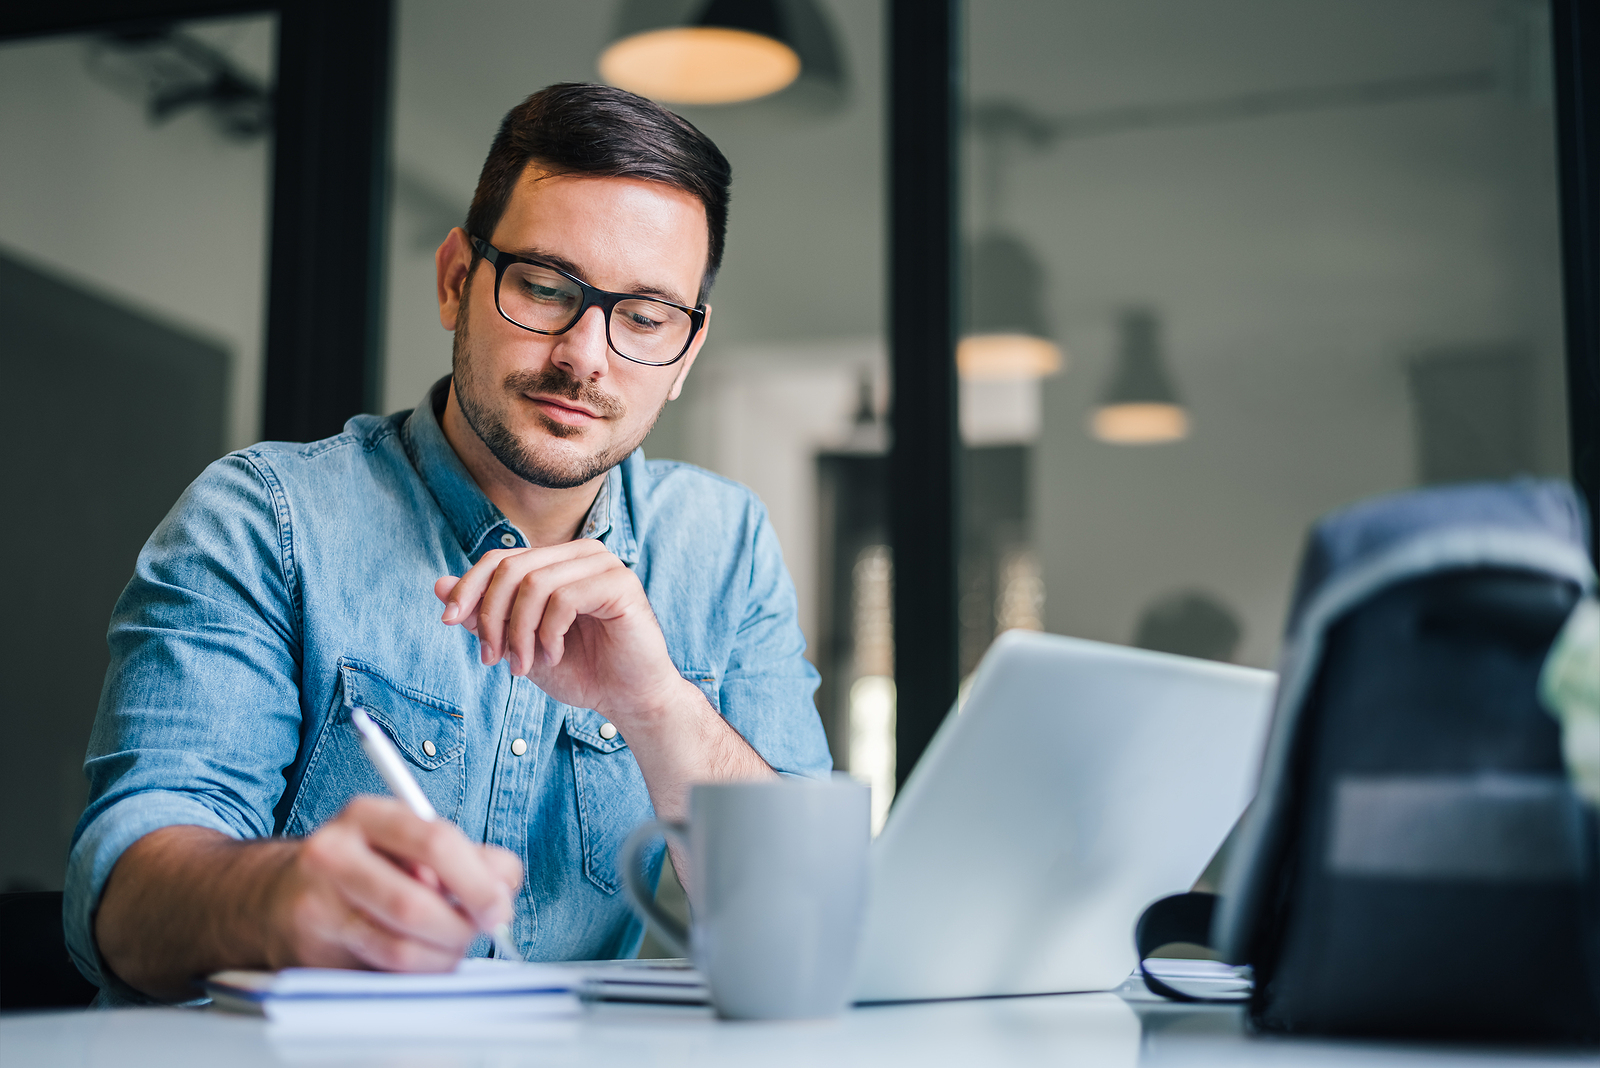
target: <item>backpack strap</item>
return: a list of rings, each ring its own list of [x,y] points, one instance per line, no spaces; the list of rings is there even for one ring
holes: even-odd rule
[[[1188,994],[1171,986],[1152,973],[1146,965],[1147,959],[1162,945],[1179,942],[1210,946],[1212,918],[1218,898],[1214,894],[1203,892],[1187,892],[1161,898],[1146,908],[1136,924],[1135,937],[1140,973],[1147,987],[1151,992],[1175,1001],[1188,1002],[1236,1002],[1242,1000],[1239,996],[1205,997]]]

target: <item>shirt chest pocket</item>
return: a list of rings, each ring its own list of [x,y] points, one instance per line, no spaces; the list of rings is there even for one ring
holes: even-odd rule
[[[634,757],[614,725],[592,710],[568,709],[564,731],[570,741],[582,850],[583,871],[588,879],[606,894],[615,894],[623,883],[618,863],[621,847],[633,828],[655,816],[643,776]],[[646,864],[654,866],[655,856],[649,855]]]
[[[363,662],[340,658],[338,686],[284,829],[289,834],[308,834],[337,813],[357,794],[389,795],[389,791],[363,751],[348,712],[353,706],[363,707],[393,743],[440,817],[458,819],[465,789],[465,739],[463,711],[447,702],[394,682]]]

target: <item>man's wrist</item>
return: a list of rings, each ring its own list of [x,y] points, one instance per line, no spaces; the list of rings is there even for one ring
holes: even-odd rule
[[[612,722],[630,743],[643,742],[648,738],[666,733],[681,735],[685,726],[716,714],[698,686],[681,676],[675,676],[648,694],[637,695],[611,706],[595,709]]]
[[[256,953],[266,966],[274,969],[298,964],[294,931],[292,879],[302,841],[293,839],[280,839],[272,846],[260,849],[258,856],[240,859],[258,864],[252,883],[253,891],[235,901],[240,910],[235,919],[242,924],[255,923],[257,935]]]
[[[717,712],[695,684],[681,677],[665,696],[638,705],[614,718],[604,709],[597,710],[616,724],[643,773],[658,818],[671,820],[687,818],[689,791],[697,783],[772,777],[775,773],[745,739]]]

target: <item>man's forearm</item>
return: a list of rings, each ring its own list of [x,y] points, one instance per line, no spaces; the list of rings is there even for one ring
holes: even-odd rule
[[[684,680],[671,701],[661,708],[630,716],[623,732],[645,779],[658,818],[674,822],[687,819],[689,790],[695,783],[776,777],[776,773],[736,730],[714,710],[695,684]]]
[[[106,965],[127,985],[164,1000],[188,1000],[202,995],[197,981],[214,970],[230,967],[266,967],[269,963],[267,910],[273,884],[293,858],[297,843],[283,840],[236,841],[214,830],[193,826],[171,826],[154,831],[135,842],[121,856],[107,881],[94,922],[95,937]]]

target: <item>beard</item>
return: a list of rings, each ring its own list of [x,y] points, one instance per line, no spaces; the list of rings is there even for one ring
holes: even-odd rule
[[[493,385],[482,381],[474,371],[466,314],[467,302],[464,298],[453,342],[452,371],[456,396],[466,421],[495,458],[512,473],[534,485],[550,489],[576,489],[604,474],[639,447],[660,415],[660,409],[632,440],[622,441],[587,456],[561,456],[548,449],[542,454],[510,428],[507,416],[516,398],[528,394],[552,396],[583,405],[614,424],[627,413],[623,401],[591,384],[577,379],[552,362],[537,370],[514,370],[500,383],[498,399]],[[534,416],[546,432],[555,438],[570,439],[583,433],[584,428],[562,424],[537,411]]]

